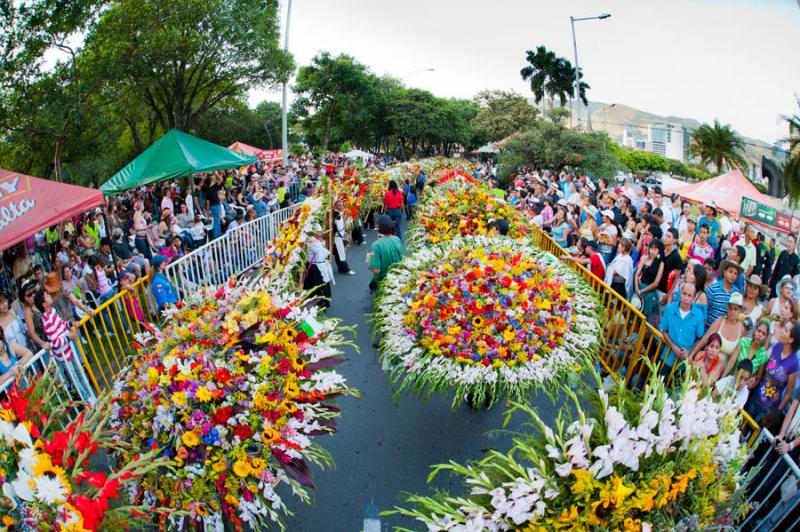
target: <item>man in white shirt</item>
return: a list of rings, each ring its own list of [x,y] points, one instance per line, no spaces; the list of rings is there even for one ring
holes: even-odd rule
[[[749,396],[748,382],[752,374],[753,369],[751,360],[746,358],[738,362],[736,374],[729,375],[717,381],[715,386],[717,395],[729,394],[733,394],[736,402],[740,409],[744,408]]]

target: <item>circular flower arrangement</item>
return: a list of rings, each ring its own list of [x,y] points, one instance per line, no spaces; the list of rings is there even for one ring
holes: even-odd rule
[[[170,526],[183,530],[187,525],[202,529],[221,529],[224,521],[238,525],[244,522],[257,530],[276,522],[282,527],[282,515],[289,511],[278,492],[279,485],[286,484],[305,502],[312,484],[308,462],[323,466],[331,463],[327,452],[313,443],[312,437],[334,432],[338,410],[326,401],[341,394],[356,394],[331,367],[342,361],[336,356],[345,340],[336,329],[337,319],[318,320],[316,307],[307,307],[298,295],[278,295],[229,287],[214,294],[199,294],[199,298],[183,307],[162,332],[158,332],[136,356],[129,371],[123,372],[114,389],[120,398],[114,419],[122,440],[131,442],[138,451],[158,450],[171,460],[170,466],[140,477],[133,501],[165,506],[186,514],[170,517]]]
[[[508,238],[468,237],[421,249],[390,271],[376,300],[375,324],[381,339],[381,354],[399,391],[408,388],[429,393],[454,388],[453,406],[458,405],[467,393],[475,401],[496,401],[501,395],[524,401],[532,388],[546,386],[573,369],[580,357],[594,355],[598,345],[598,305],[592,289],[568,268],[531,245]]]
[[[530,432],[516,435],[513,448],[505,454],[494,451],[480,462],[464,465],[453,463],[435,466],[431,479],[440,471],[448,471],[462,478],[469,493],[458,498],[441,492],[431,496],[414,495],[406,499],[412,508],[396,508],[397,512],[418,519],[429,531],[586,530],[675,530],[719,530],[731,526],[748,510],[743,498],[742,468],[747,457],[738,427],[738,406],[732,396],[713,397],[709,389],[701,393],[687,374],[677,401],[665,388],[654,370],[647,386],[642,392],[619,389],[609,397],[601,388],[589,391],[582,402],[567,386],[563,391],[577,410],[562,409],[555,431],[545,424],[531,407],[518,405],[510,411],[521,410],[531,417]],[[586,413],[580,408],[580,403],[592,405]]]
[[[446,178],[443,184],[430,189],[414,213],[415,223],[409,230],[408,244],[413,250],[428,244],[435,244],[449,240],[457,236],[481,235],[489,233],[488,223],[493,220],[504,219],[510,227],[509,237],[518,238],[529,233],[527,222],[518,210],[493,194],[485,187],[473,185],[471,177],[458,174]]]

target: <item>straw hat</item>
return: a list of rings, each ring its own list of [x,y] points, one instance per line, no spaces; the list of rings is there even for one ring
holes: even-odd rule
[[[55,293],[59,291],[62,287],[61,280],[57,272],[49,272],[44,282],[44,289],[49,293]]]
[[[768,293],[768,287],[762,283],[761,277],[757,274],[752,274],[747,280],[747,284],[753,285],[759,287],[760,296],[763,297]]]

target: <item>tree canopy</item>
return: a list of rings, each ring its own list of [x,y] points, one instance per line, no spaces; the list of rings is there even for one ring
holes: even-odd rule
[[[699,158],[702,165],[713,164],[718,172],[722,174],[725,164],[730,168],[745,168],[747,164],[743,157],[744,149],[744,143],[737,133],[727,124],[723,125],[716,119],[712,125],[704,124],[700,126],[691,133],[691,139],[690,150],[693,155]]]
[[[529,104],[524,97],[514,92],[498,91],[483,91],[476,96],[475,103],[479,109],[476,116],[472,119],[473,139],[475,144],[480,145],[500,140],[516,132],[532,127],[535,123],[539,110]]]

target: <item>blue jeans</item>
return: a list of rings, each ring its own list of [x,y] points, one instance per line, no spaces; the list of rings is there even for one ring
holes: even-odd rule
[[[386,213],[393,222],[395,222],[397,234],[395,235],[402,240],[402,235],[401,226],[403,214],[403,208],[394,208],[392,209],[387,209]]]
[[[212,236],[214,240],[221,235],[221,212],[220,205],[218,204],[216,205],[211,205],[210,208],[212,214],[213,220]]]

